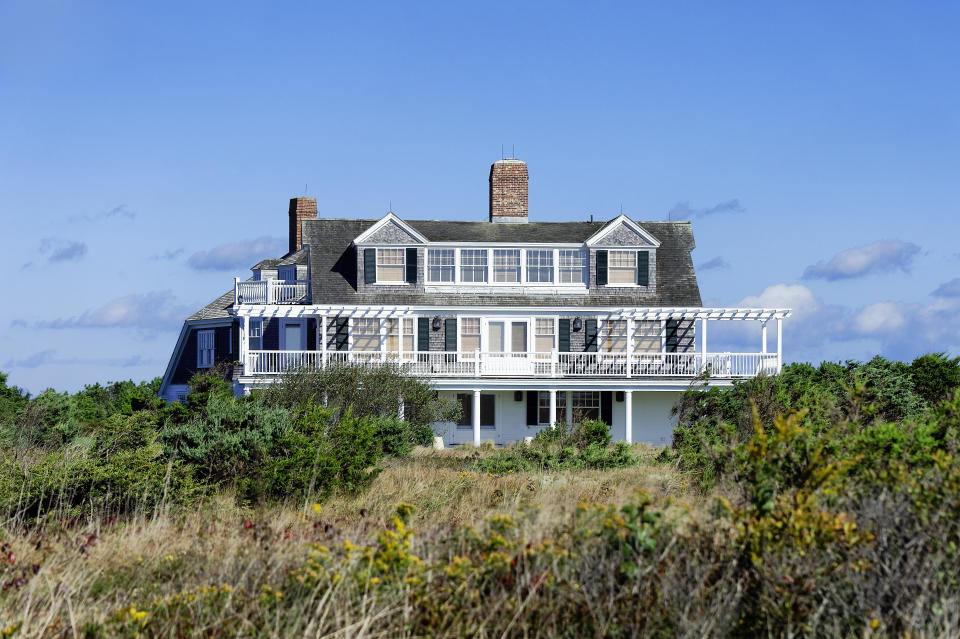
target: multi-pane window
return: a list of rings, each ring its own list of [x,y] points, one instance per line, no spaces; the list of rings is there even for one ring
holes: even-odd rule
[[[528,249],[526,252],[527,264],[527,282],[554,282],[553,269],[553,250]]]
[[[535,350],[538,352],[550,352],[554,349],[555,333],[555,321],[551,318],[545,319],[535,319]]]
[[[414,320],[410,318],[403,319],[391,318],[385,320],[386,348],[387,353],[396,354],[400,351],[400,327],[403,329],[402,341],[403,352],[407,354],[413,352]]]
[[[487,258],[487,249],[464,249],[460,251],[460,265],[461,275],[460,280],[463,282],[482,282],[484,283],[488,281]]]
[[[627,348],[627,320],[607,320],[602,323],[601,343],[602,342],[603,351],[621,353],[626,352]]]
[[[655,321],[645,320],[636,322],[634,328],[634,350],[637,352],[661,352],[661,321]]]
[[[251,350],[262,350],[262,318],[251,318],[249,322],[249,338],[248,342]]]
[[[213,366],[215,354],[215,330],[202,330],[197,332],[197,368],[209,368]]]
[[[609,251],[608,274],[608,284],[636,284],[636,251]]]
[[[404,282],[404,261],[405,251],[402,247],[398,249],[377,249],[377,282]]]
[[[461,346],[461,350],[464,354],[464,357],[471,358],[480,347],[480,318],[461,318],[459,322]]]
[[[560,391],[556,393],[556,414],[558,422],[566,422],[566,407],[567,393],[564,391]]]
[[[455,258],[453,249],[432,249],[428,251],[428,282],[454,282]]]
[[[578,424],[588,420],[596,420],[600,418],[600,392],[588,392],[574,391],[572,394],[572,415],[573,423]]]
[[[549,391],[539,391],[538,398],[538,425],[550,425],[550,395]]]
[[[358,318],[354,320],[353,329],[353,350],[358,351],[379,351],[380,343],[380,320],[375,318]]]
[[[495,429],[495,396],[490,394],[482,394],[480,397],[480,425],[481,429]],[[457,395],[457,401],[460,405],[462,410],[460,419],[457,424],[458,428],[471,428],[473,421],[473,393],[461,393]]]
[[[519,249],[496,249],[494,252],[494,282],[520,282],[520,276],[521,266]]]
[[[585,280],[584,274],[585,270],[585,259],[584,252],[579,249],[561,249],[559,252],[559,283],[583,283]]]

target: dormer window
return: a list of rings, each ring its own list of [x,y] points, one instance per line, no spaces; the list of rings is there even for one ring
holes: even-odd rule
[[[485,283],[488,281],[487,258],[487,249],[464,249],[460,251],[461,275],[461,282],[480,283]]]
[[[384,249],[377,249],[376,278],[376,282],[393,282],[400,283],[404,282],[404,249],[382,248]]]
[[[455,258],[453,249],[432,249],[428,251],[428,282],[453,282],[455,270]]]
[[[584,251],[579,249],[568,250],[562,248],[559,252],[559,282],[564,284],[573,283],[582,283],[586,280],[584,276],[585,266]]]
[[[596,255],[597,279],[597,284],[601,286],[649,286],[650,251],[599,250]]]
[[[521,268],[520,253],[520,249],[497,249],[493,251],[494,255],[494,282],[509,282],[511,283],[520,282],[520,274]]]
[[[527,263],[527,282],[553,282],[553,249],[539,250],[529,249],[526,251]]]

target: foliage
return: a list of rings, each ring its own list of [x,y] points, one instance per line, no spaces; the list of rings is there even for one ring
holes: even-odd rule
[[[945,353],[937,353],[925,354],[915,359],[910,366],[910,372],[916,391],[928,404],[932,405],[945,398],[960,386],[960,357],[949,358]]]

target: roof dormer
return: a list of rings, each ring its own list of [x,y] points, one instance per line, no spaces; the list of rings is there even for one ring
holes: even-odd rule
[[[390,211],[363,233],[354,239],[354,244],[398,244],[403,245],[428,243],[427,238],[400,218],[394,213]]]
[[[620,214],[585,241],[587,247],[610,246],[641,247],[656,248],[660,246],[660,241],[634,221],[624,214]]]

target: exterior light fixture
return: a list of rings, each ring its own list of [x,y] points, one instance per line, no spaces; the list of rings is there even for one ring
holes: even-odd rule
[[[239,295],[238,296],[238,304],[241,305],[243,304],[243,295],[241,294]]]
[[[432,323],[432,329],[435,331],[439,331],[441,327],[441,320],[439,316],[437,316],[433,318]]]
[[[580,331],[582,327],[582,322],[581,318],[578,317],[573,320],[573,330],[576,331]]]

